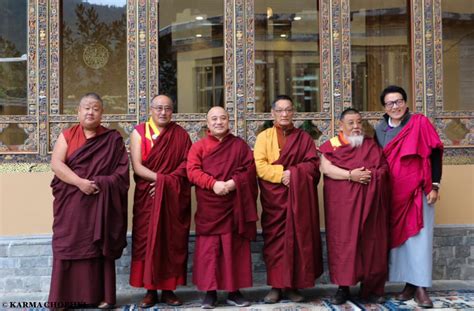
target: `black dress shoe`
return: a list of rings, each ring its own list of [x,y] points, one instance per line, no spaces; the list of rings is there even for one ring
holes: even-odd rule
[[[217,305],[217,295],[216,291],[207,291],[207,292],[202,302],[201,308],[204,309],[214,309]]]
[[[415,296],[414,298],[419,307],[426,308],[433,308],[433,304],[425,288],[423,287],[417,287],[416,289]]]
[[[335,305],[340,305],[346,303],[346,301],[350,298],[350,294],[349,287],[345,286],[339,286],[339,287],[334,297],[331,298],[330,302]]]

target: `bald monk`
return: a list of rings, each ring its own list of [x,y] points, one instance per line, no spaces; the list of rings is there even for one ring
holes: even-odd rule
[[[135,287],[143,287],[147,289],[147,293],[139,304],[140,308],[150,308],[158,302],[158,295],[157,290],[162,290],[161,301],[171,306],[178,306],[183,303],[174,292],[178,285],[185,285],[187,273],[188,241],[191,212],[190,186],[186,173],[186,163],[188,151],[191,146],[191,141],[187,132],[172,120],[174,102],[167,95],[157,95],[150,102],[150,117],[148,121],[136,126],[130,137],[130,149],[136,184],[134,200],[132,240],[132,259],[130,277],[130,284]]]
[[[322,260],[317,191],[316,187],[319,180],[319,159],[314,142],[308,133],[293,126],[294,107],[292,99],[285,95],[280,95],[273,101],[271,110],[274,121],[274,126],[264,131],[258,135],[254,149],[254,153],[260,189],[260,196],[263,210],[262,217],[262,226],[264,242],[263,255],[267,270],[267,282],[272,288],[264,299],[265,303],[275,303],[282,299],[283,294],[294,302],[300,302],[305,299],[297,289],[313,287],[317,278],[322,274]]]
[[[51,167],[55,175],[51,184],[54,198],[53,208],[54,214],[52,245],[53,249],[53,262],[49,300],[51,304],[58,308],[85,307],[111,308],[116,302],[115,269],[115,260],[119,258],[126,245],[127,217],[127,200],[129,184],[129,170],[127,153],[120,132],[100,126],[103,112],[103,102],[99,95],[89,92],[81,98],[78,109],[79,124],[67,129],[60,134],[55,144],[51,161]],[[81,305],[68,305],[72,303],[80,303]]]
[[[244,140],[233,135],[229,132],[229,114],[221,107],[212,107],[207,114],[207,125],[209,130],[206,137],[194,144],[189,152],[187,168],[190,181],[196,185],[197,211],[195,216],[196,230],[196,241],[193,270],[193,281],[199,290],[207,292],[202,303],[202,308],[207,309],[215,308],[217,304],[217,295],[216,290],[224,290],[229,293],[226,302],[231,305],[241,307],[249,306],[250,302],[240,293],[239,288],[252,287],[252,272],[250,242],[256,235],[256,223],[257,219],[256,204],[257,190],[255,166],[251,150]]]

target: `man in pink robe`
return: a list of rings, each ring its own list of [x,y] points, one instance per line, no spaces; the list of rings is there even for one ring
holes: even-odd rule
[[[339,135],[327,141],[320,147],[321,157],[321,171],[324,175],[324,191],[326,235],[329,267],[331,281],[340,286],[331,302],[337,305],[345,303],[350,297],[349,287],[361,282],[360,298],[379,303],[384,303],[384,286],[388,272],[388,237],[389,189],[389,178],[388,165],[383,154],[382,150],[374,139],[364,136],[362,126],[362,119],[360,113],[351,107],[342,112],[339,123],[340,129]]]
[[[260,197],[263,209],[262,218],[262,224],[264,243],[263,255],[267,271],[267,282],[272,288],[264,299],[266,303],[277,303],[285,295],[294,302],[300,302],[305,299],[297,289],[313,287],[317,278],[321,275],[323,270],[320,234],[317,186],[319,179],[319,159],[314,141],[309,134],[293,126],[294,107],[291,98],[285,95],[281,95],[276,98],[272,104],[272,115],[274,119],[274,127],[266,130],[258,135],[254,150],[254,154],[261,193]]]
[[[130,284],[135,287],[143,287],[147,289],[147,293],[139,304],[140,308],[148,308],[158,303],[158,295],[157,290],[162,290],[161,302],[174,306],[182,305],[181,300],[173,293],[177,286],[186,284],[188,249],[188,238],[190,225],[191,207],[190,184],[186,175],[186,161],[191,142],[188,133],[176,123],[172,122],[173,102],[168,96],[158,95],[153,98],[150,105],[150,117],[147,122],[137,125],[130,137],[130,147],[136,185],[134,198],[132,244],[132,258],[130,276]]]
[[[222,107],[212,107],[207,114],[207,124],[209,131],[206,137],[195,143],[190,149],[187,166],[189,180],[196,185],[197,211],[195,216],[196,230],[196,243],[193,264],[193,281],[199,290],[207,291],[202,303],[202,308],[207,309],[215,308],[217,304],[217,295],[216,290],[224,290],[229,292],[226,302],[231,305],[241,307],[249,306],[250,302],[243,297],[238,289],[252,286],[252,271],[250,241],[255,238],[257,217],[256,206],[257,188],[255,166],[251,151],[245,141],[229,133],[229,115]]]
[[[385,111],[383,118],[376,128],[376,137],[378,142],[383,148],[390,170],[392,194],[391,198],[390,221],[390,247],[389,282],[405,282],[405,288],[396,298],[403,301],[413,299],[423,308],[431,308],[433,304],[426,290],[432,283],[432,253],[434,218],[434,205],[437,201],[442,172],[442,163],[443,145],[434,127],[428,118],[421,114],[410,114],[407,102],[407,95],[404,89],[398,86],[389,86],[382,91],[380,99]]]
[[[102,99],[96,93],[87,93],[80,101],[78,112],[79,124],[63,131],[56,141],[51,160],[51,167],[55,175],[51,184],[54,198],[54,216],[52,246],[53,250],[53,262],[49,300],[52,308],[96,307],[103,308],[111,308],[116,302],[115,273],[115,260],[119,258],[126,245],[127,217],[127,203],[129,183],[129,174],[128,155],[119,131],[108,129],[100,125],[103,111]]]

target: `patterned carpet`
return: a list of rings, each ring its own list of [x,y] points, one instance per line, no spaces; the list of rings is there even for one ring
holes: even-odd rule
[[[262,301],[256,302],[251,306],[247,308],[239,308],[226,305],[221,301],[216,309],[235,310],[268,311],[290,311],[337,310],[351,311],[362,310],[421,310],[413,300],[402,302],[389,298],[385,304],[375,304],[365,303],[354,298],[343,305],[338,306],[332,305],[329,301],[329,297],[323,298],[314,298],[305,303],[292,303],[288,301],[283,301],[277,304],[270,305],[261,303]],[[456,290],[452,291],[430,291],[430,296],[433,300],[434,306],[433,310],[474,310],[474,290]],[[180,310],[180,311],[200,309],[200,301],[192,301],[178,308],[172,308],[162,304],[158,304],[154,307],[147,310]],[[119,309],[124,310],[134,310],[138,309],[136,305],[128,305]]]

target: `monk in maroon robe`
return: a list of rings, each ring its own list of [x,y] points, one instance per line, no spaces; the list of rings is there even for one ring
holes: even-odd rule
[[[201,307],[208,310],[217,306],[217,297],[216,290],[224,290],[229,292],[226,302],[231,305],[242,307],[249,306],[250,302],[245,299],[240,292],[240,288],[252,286],[252,271],[250,241],[255,238],[257,217],[256,206],[257,190],[255,166],[251,151],[245,141],[229,133],[229,117],[226,111],[221,107],[214,107],[209,110],[207,117],[208,135],[193,145],[189,153],[187,168],[190,181],[196,185],[197,209],[195,217],[196,229],[196,242],[193,266],[193,281],[199,290],[207,292]]]
[[[340,123],[340,134],[326,142],[320,148],[322,161],[321,170],[324,175],[324,192],[326,232],[330,278],[339,288],[331,302],[338,305],[344,303],[350,298],[349,287],[361,282],[360,298],[379,303],[384,303],[384,285],[387,278],[388,268],[388,248],[389,178],[389,168],[382,151],[375,140],[364,136],[362,129],[362,119],[360,114],[356,109],[348,108],[341,113]]]
[[[51,184],[54,198],[53,246],[53,264],[49,300],[51,308],[61,308],[95,306],[101,308],[109,308],[116,303],[115,278],[115,260],[119,258],[126,245],[127,217],[127,199],[129,184],[129,175],[128,156],[121,135],[115,130],[110,130],[100,125],[103,108],[102,99],[96,93],[88,93],[81,99],[78,110],[79,124],[68,129],[59,135],[54,148],[51,163],[55,176]]]
[[[267,270],[267,283],[273,287],[263,300],[267,303],[276,303],[285,295],[294,302],[300,302],[305,299],[297,289],[313,287],[317,278],[321,275],[323,270],[318,207],[317,186],[319,179],[319,159],[314,142],[309,134],[294,127],[292,121],[294,110],[292,99],[285,95],[279,95],[272,104],[272,115],[274,119],[274,127],[267,129],[258,135],[254,150],[254,154],[261,193],[260,196],[263,209],[262,218],[262,224],[264,243],[263,254]]]
[[[149,308],[158,302],[157,289],[162,290],[161,301],[169,305],[175,306],[182,305],[181,301],[173,292],[177,286],[186,284],[188,249],[188,238],[190,226],[191,206],[190,186],[186,173],[186,161],[191,142],[188,134],[182,127],[171,121],[173,109],[173,102],[168,96],[160,95],[154,97],[151,102],[150,111],[151,117],[147,122],[137,125],[131,136],[131,156],[136,184],[134,200],[132,242],[132,259],[130,277],[130,285],[137,287],[143,287],[147,289],[147,293],[139,304],[140,308]]]

